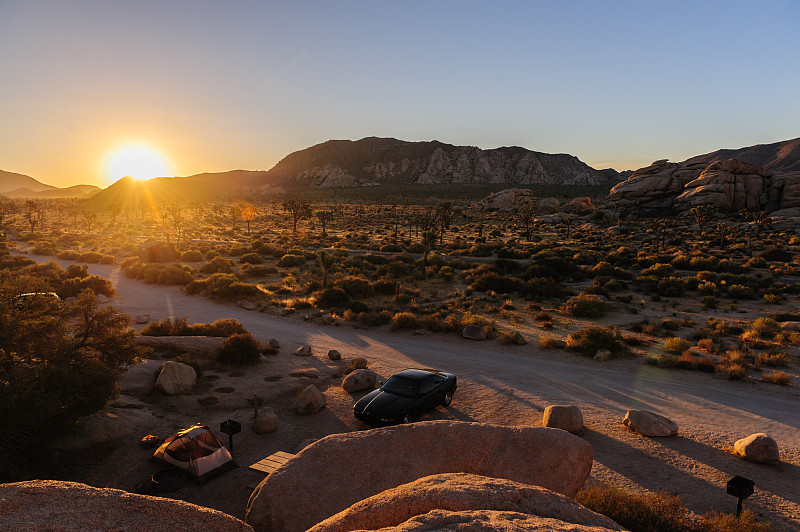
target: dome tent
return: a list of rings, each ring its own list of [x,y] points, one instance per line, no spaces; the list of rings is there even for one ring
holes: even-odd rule
[[[237,467],[233,457],[208,426],[203,424],[197,424],[179,431],[165,440],[156,450],[153,455],[152,460],[170,465],[185,470],[188,477],[197,482],[202,483],[216,477],[225,472]]]

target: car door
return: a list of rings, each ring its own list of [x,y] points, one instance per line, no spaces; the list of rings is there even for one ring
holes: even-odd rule
[[[440,401],[439,392],[442,390],[439,390],[444,379],[436,375],[431,375],[425,379],[421,385],[420,389],[421,403],[419,415],[429,411],[436,407]]]

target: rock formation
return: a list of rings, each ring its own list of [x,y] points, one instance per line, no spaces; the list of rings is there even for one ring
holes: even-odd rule
[[[223,532],[248,531],[253,529],[234,517],[218,511],[177,500],[133,494],[121,490],[97,488],[78,483],[46,480],[0,484],[0,522],[3,530],[166,530],[177,532],[203,530]]]
[[[295,410],[301,415],[317,413],[328,403],[323,393],[314,385],[309,385],[298,393],[295,402]]]
[[[353,393],[359,391],[371,389],[375,388],[378,378],[376,373],[368,369],[358,369],[350,373],[343,379],[342,388],[349,393]]]
[[[495,209],[505,211],[509,211],[518,209],[523,205],[530,202],[537,202],[531,190],[527,189],[510,188],[491,194],[479,202],[480,208],[483,210]]]
[[[665,160],[656,161],[651,166],[637,170],[626,180],[614,186],[607,199],[607,206],[621,214],[665,215],[687,211],[699,205],[712,205],[722,212],[737,212],[743,209],[752,211],[763,210],[770,212],[800,207],[800,172],[772,173],[756,165],[734,159],[728,159],[707,164],[703,162],[683,163],[670,163]]]
[[[571,155],[534,152],[520,147],[508,147],[486,150],[470,146],[455,146],[438,142],[410,142],[389,138],[369,137],[357,141],[333,140],[290,154],[262,177],[254,186],[269,183],[286,185],[301,184],[319,187],[350,186],[368,186],[388,184],[524,184],[589,185],[611,184],[618,179],[616,172],[598,171]]]
[[[449,473],[429,476],[387,490],[361,501],[314,526],[309,532],[343,532],[353,530],[376,530],[386,527],[396,527],[418,516],[423,516],[433,511],[474,513],[479,510],[512,512],[523,515],[549,518],[571,524],[603,527],[608,530],[625,530],[612,520],[589,510],[568,497],[540,487],[508,480],[463,473]]]
[[[451,421],[429,421],[352,433],[330,435],[306,447],[292,460],[261,483],[248,501],[246,521],[257,530],[270,531],[275,530],[302,531],[358,502],[381,492],[432,474],[461,472],[506,479],[541,486],[570,497],[582,486],[591,469],[593,453],[590,444],[583,439],[561,430],[538,427],[510,427]],[[373,468],[364,468],[364,459],[377,466]],[[299,498],[297,494],[314,494]]]

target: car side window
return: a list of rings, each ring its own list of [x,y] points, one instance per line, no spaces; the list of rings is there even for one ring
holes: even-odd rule
[[[427,394],[434,390],[437,385],[443,381],[441,379],[431,378],[427,378],[422,384],[420,390],[420,394]]]

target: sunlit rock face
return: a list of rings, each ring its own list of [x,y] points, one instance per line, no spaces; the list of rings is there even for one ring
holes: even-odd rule
[[[273,183],[327,187],[414,184],[550,184],[567,186],[612,184],[620,179],[615,171],[598,171],[571,155],[539,153],[519,147],[508,147],[486,150],[471,146],[455,146],[439,142],[408,142],[395,139],[370,137],[356,141],[330,141],[290,154],[270,171],[266,177]]]
[[[743,210],[772,212],[781,209],[790,209],[800,206],[800,172],[770,173],[759,166],[735,159],[729,159],[708,164],[704,162],[688,163],[670,163],[665,160],[656,161],[650,166],[637,170],[625,181],[613,186],[607,200],[607,205],[623,214],[663,215],[688,211],[700,205],[711,205],[721,212],[735,213]]]

